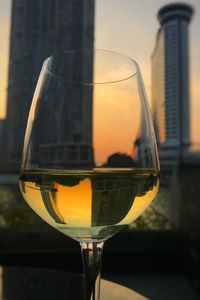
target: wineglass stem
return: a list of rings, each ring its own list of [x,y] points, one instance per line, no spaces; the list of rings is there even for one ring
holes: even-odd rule
[[[91,241],[93,242],[80,242],[82,253],[82,257],[84,270],[85,280],[85,286],[86,300],[99,300],[100,298],[100,284],[101,272],[102,258],[103,248],[104,242],[95,242]]]

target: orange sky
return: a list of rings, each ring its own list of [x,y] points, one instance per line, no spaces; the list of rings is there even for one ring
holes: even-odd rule
[[[0,26],[1,30],[0,39],[0,63],[1,61],[0,70],[0,118],[5,116],[5,111],[6,99],[7,83],[7,78],[8,60],[8,56],[9,46],[8,48],[9,40],[9,30],[10,24],[8,16],[5,16],[0,18]]]
[[[133,58],[139,63],[143,76],[149,100],[151,100],[151,56],[155,43],[155,36],[159,26],[156,16],[158,10],[161,6],[173,1],[163,0],[104,0],[96,0],[96,32],[95,36],[96,48],[114,50],[125,54]],[[200,19],[200,0],[176,0],[176,2],[187,2],[195,8],[195,14],[190,25],[190,40],[191,92],[191,133],[193,141],[200,143],[200,138],[199,134],[200,130],[200,77],[200,41],[199,37]],[[1,30],[0,41],[0,59],[1,63],[0,72],[0,118],[5,116],[7,80],[8,53],[9,33],[10,0],[0,0],[0,26]]]
[[[151,104],[151,57],[155,44],[155,39],[159,26],[156,16],[159,9],[164,5],[173,2],[184,2],[192,5],[195,10],[195,13],[189,27],[190,37],[190,80],[191,84],[190,89],[190,108],[191,134],[192,142],[199,143],[199,149],[200,147],[200,90],[200,41],[199,37],[200,33],[200,0],[170,0],[172,1],[166,0],[113,0],[98,0],[96,4],[96,29],[97,33],[96,42],[96,48],[100,48],[114,50],[125,54],[137,61],[140,66],[149,100]]]
[[[133,77],[124,82],[120,82],[112,84],[95,85],[94,98],[95,96],[93,117],[94,126],[93,131],[95,155],[95,161],[97,165],[101,165],[106,162],[109,156],[117,152],[132,155],[133,143],[137,138],[140,126],[141,109],[139,96],[137,92],[136,77]]]

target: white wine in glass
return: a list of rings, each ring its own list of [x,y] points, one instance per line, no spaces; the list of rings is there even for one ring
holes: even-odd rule
[[[25,200],[37,214],[56,229],[79,242],[81,246],[85,275],[85,294],[86,300],[98,300],[100,293],[100,282],[101,260],[104,241],[134,221],[151,204],[157,193],[159,185],[159,165],[155,137],[150,113],[139,67],[136,62],[124,55],[114,52],[102,50],[72,50],[47,58],[44,62],[33,99],[29,115],[24,144],[24,149],[20,177],[20,188]]]

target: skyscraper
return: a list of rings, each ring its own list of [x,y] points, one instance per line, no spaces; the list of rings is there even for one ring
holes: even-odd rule
[[[12,0],[11,30],[10,43],[10,59],[8,85],[7,110],[5,129],[7,153],[6,154],[6,162],[7,170],[12,171],[18,171],[23,147],[23,139],[29,110],[34,90],[42,64],[45,58],[57,52],[62,52],[71,49],[78,49],[93,48],[94,36],[94,1],[88,0],[84,1],[80,0]]]
[[[158,19],[161,26],[157,34],[155,48],[152,55],[152,104],[154,124],[158,142],[161,160],[162,162],[169,161],[176,163],[182,160],[190,144],[190,117],[189,94],[189,39],[188,26],[194,10],[189,5],[180,3],[174,3],[165,6],[160,9],[158,13]]]

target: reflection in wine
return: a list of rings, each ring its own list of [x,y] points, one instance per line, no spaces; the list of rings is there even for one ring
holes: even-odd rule
[[[23,196],[36,213],[37,213],[47,222],[62,232],[76,239],[88,240],[93,239],[103,240],[114,234],[137,218],[151,202],[154,199],[158,189],[158,178],[153,170],[149,169],[99,169],[92,171],[78,171],[62,172],[54,170],[27,171],[20,175],[20,185]]]

